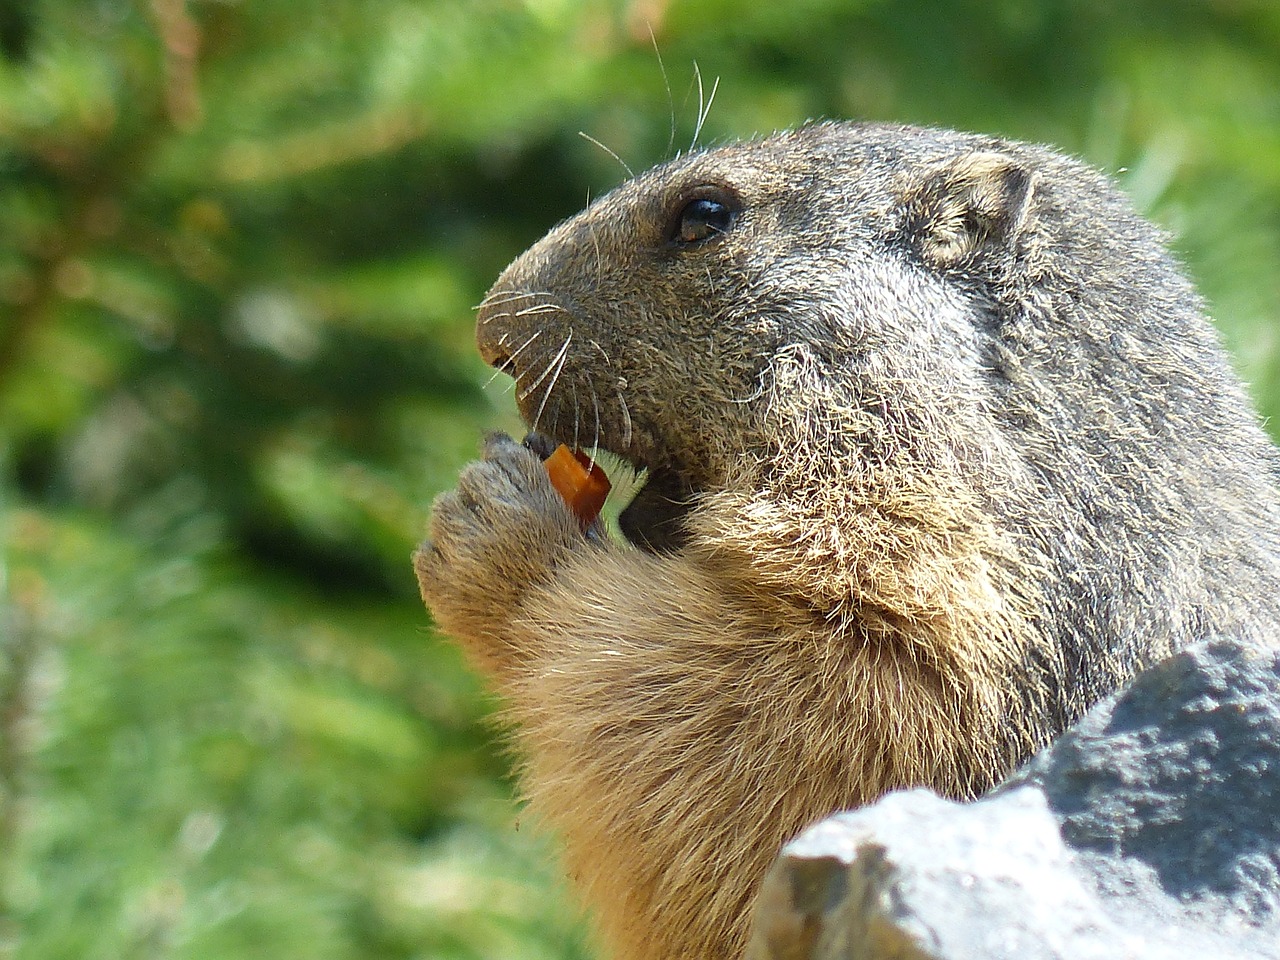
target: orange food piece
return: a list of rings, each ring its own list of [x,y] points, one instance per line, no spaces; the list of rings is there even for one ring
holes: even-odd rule
[[[574,451],[562,444],[543,462],[552,484],[578,519],[584,531],[593,523],[600,513],[610,488],[610,483],[603,469],[580,451]]]

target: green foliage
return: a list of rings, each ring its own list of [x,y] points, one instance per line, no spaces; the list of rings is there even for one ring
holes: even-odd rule
[[[510,397],[488,379],[471,345],[470,310],[504,263],[552,224],[619,180],[623,167],[580,130],[638,169],[689,147],[714,87],[702,144],[834,115],[938,123],[1051,141],[1113,171],[1144,210],[1164,224],[1204,290],[1265,414],[1280,414],[1280,8],[1266,0],[1111,4],[1095,0],[806,0],[770,5],[717,0],[0,0],[0,804],[0,957],[580,957],[587,948],[559,887],[550,846],[515,823],[508,770],[478,685],[420,611],[408,559],[434,493],[447,487],[484,429],[515,424]]]

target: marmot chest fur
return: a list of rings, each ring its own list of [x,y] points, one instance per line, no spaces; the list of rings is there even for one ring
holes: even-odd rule
[[[524,760],[523,783],[531,808],[562,837],[567,867],[616,960],[738,956],[755,890],[777,847],[813,820],[902,786],[925,785],[956,798],[980,794],[1139,668],[1196,638],[1217,632],[1269,643],[1280,620],[1280,467],[1192,289],[1151,228],[1100,174],[1041,147],[943,131],[880,125],[825,124],[682,157],[632,180],[552,231],[504,272],[478,312],[478,342],[485,359],[512,375],[528,425],[570,446],[605,449],[648,471],[649,481],[619,520],[629,544],[584,538],[531,452],[499,436],[436,504],[430,537],[415,559],[425,602],[504,696]]]

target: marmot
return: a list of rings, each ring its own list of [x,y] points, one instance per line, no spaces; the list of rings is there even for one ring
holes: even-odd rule
[[[484,359],[514,377],[522,417],[558,442],[607,450],[648,471],[648,482],[619,520],[630,545],[584,537],[533,453],[507,437],[493,436],[453,490],[440,496],[415,565],[426,604],[505,698],[524,764],[523,785],[531,809],[562,838],[567,868],[615,960],[739,956],[758,883],[781,844],[817,818],[915,784],[961,799],[984,792],[1135,671],[1194,639],[1216,633],[1271,643],[1280,620],[1280,458],[1265,436],[1192,288],[1151,227],[1101,174],[1038,145],[909,126],[826,123],[680,157],[626,183],[553,230],[505,271],[478,310],[477,339]]]

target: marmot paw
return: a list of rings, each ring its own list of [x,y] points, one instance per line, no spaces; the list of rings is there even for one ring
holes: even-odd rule
[[[529,585],[549,578],[554,567],[567,551],[584,548],[586,542],[576,519],[552,485],[539,457],[504,433],[487,436],[481,460],[470,463],[462,470],[457,487],[435,499],[428,538],[415,554],[415,567],[424,599],[440,625],[451,632],[491,631],[492,620],[507,621]]]

